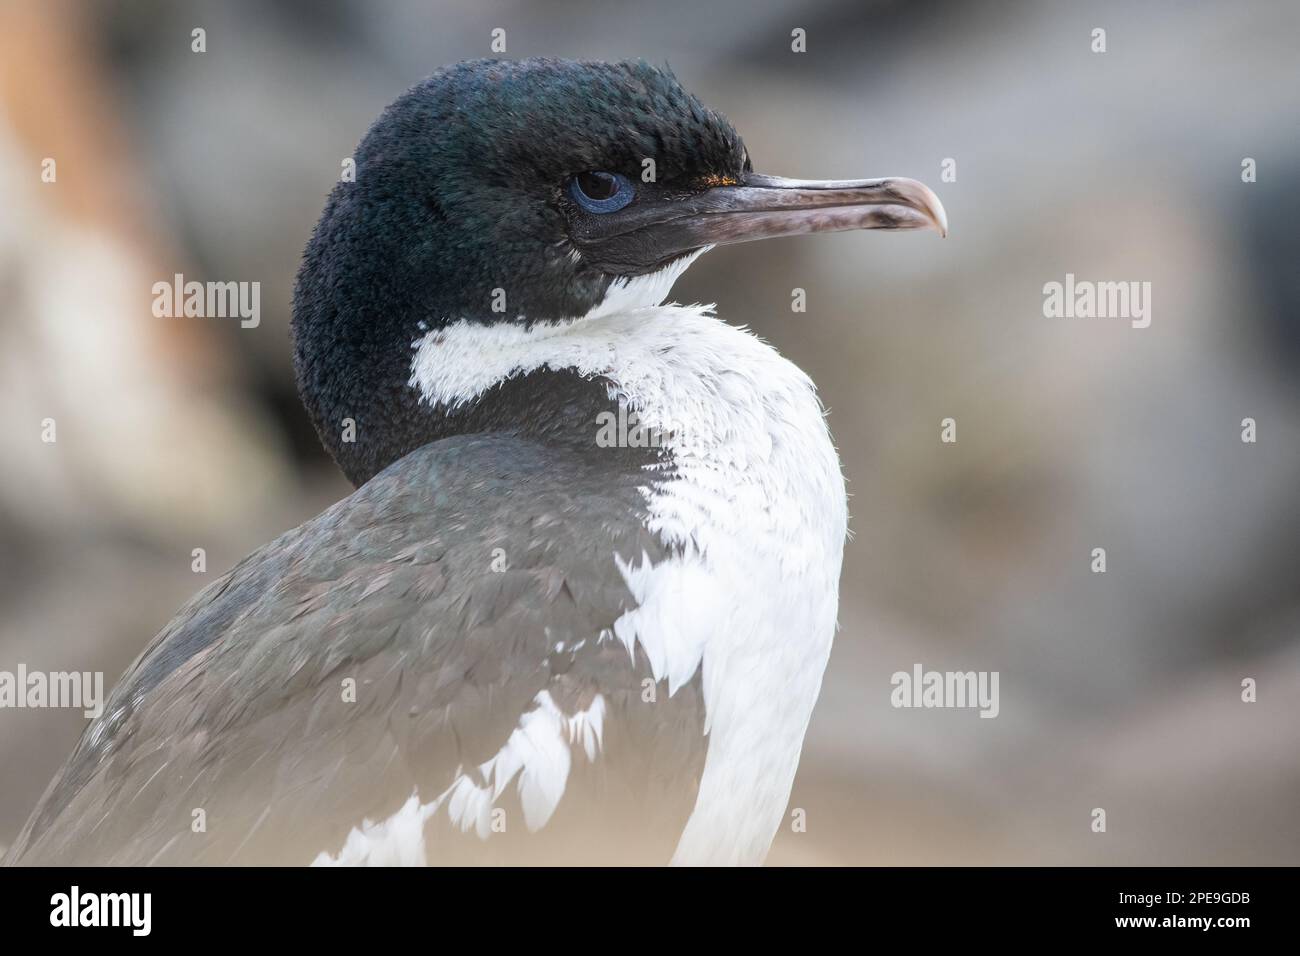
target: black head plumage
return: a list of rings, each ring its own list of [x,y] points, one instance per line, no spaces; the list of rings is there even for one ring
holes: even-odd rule
[[[742,176],[749,165],[743,143],[730,124],[681,87],[670,71],[640,62],[606,64],[537,59],[520,61],[483,60],[460,63],[439,71],[391,103],[355,150],[355,181],[337,183],[305,251],[294,294],[295,355],[300,391],[322,439],[355,484],[429,438],[417,397],[409,386],[410,343],[426,329],[461,320],[482,322],[531,321],[582,316],[601,301],[614,277],[653,271],[681,253],[661,255],[632,236],[618,236],[619,223],[584,209],[570,187],[575,177],[595,170],[633,182],[641,202],[692,195]],[[353,441],[343,440],[349,419]]]

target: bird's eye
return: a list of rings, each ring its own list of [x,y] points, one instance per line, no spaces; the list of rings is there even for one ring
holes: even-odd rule
[[[573,199],[587,212],[600,214],[614,212],[627,206],[635,196],[635,191],[630,181],[621,174],[597,171],[578,174],[570,181],[569,191]]]

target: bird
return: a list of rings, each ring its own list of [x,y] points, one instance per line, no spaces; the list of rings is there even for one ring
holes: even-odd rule
[[[781,824],[837,625],[839,579],[848,518],[843,473],[813,381],[766,342],[701,305],[665,304],[676,278],[715,245],[856,228],[948,232],[943,204],[926,185],[904,177],[812,182],[755,173],[745,143],[727,119],[685,90],[667,65],[540,59],[465,61],[445,66],[389,104],[354,151],[355,174],[335,183],[305,249],[293,292],[292,339],[298,392],[322,442],[355,491],[255,552],[194,597],[131,664],[10,847],[7,864],[386,865],[600,864],[761,865]]]

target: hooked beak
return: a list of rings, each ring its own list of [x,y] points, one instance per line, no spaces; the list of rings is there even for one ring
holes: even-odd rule
[[[785,236],[864,229],[897,230],[931,228],[946,237],[947,223],[944,207],[933,191],[919,181],[898,177],[842,181],[804,181],[749,173],[740,183],[716,185],[688,197],[650,198],[589,225],[589,235],[574,235],[584,254],[607,271],[624,274],[643,274],[660,268],[677,257],[703,247]]]

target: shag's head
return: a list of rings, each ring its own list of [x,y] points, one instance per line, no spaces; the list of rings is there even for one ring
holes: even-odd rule
[[[658,304],[693,256],[712,245],[819,231],[928,228],[946,231],[942,205],[927,187],[906,178],[814,183],[753,174],[745,145],[731,125],[682,88],[670,71],[638,62],[607,64],[535,59],[471,61],[441,70],[394,101],[373,126],[355,152],[355,175],[337,183],[306,250],[294,295],[294,331],[300,392],[326,446],[356,485],[437,434],[409,379],[412,341],[429,331],[457,322],[525,323],[596,316],[607,299],[629,307]]]

